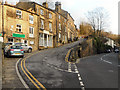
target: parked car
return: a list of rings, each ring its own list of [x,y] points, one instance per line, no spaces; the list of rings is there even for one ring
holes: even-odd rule
[[[13,45],[9,45],[5,47],[4,51],[4,55],[8,57],[13,56],[19,56],[24,57],[24,52],[22,47],[20,46]]]
[[[112,51],[109,49],[105,51],[108,53],[110,53]]]
[[[117,49],[114,50],[115,53],[119,53],[119,50]]]
[[[6,45],[4,46],[10,45],[14,45],[14,43],[13,42],[9,42],[4,44]]]
[[[28,52],[31,53],[32,51],[32,46],[29,46],[23,43],[15,43],[15,45],[20,46],[23,48],[24,52]]]

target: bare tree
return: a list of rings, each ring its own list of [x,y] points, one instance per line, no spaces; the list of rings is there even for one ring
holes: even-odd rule
[[[97,7],[99,8],[95,8],[93,11],[89,11],[87,14],[87,18],[94,31],[94,37],[96,32],[97,32],[97,35],[101,36],[99,35],[101,35],[101,31],[105,29],[107,25],[107,22],[106,21],[108,17],[108,15],[105,10],[105,9],[101,7]]]

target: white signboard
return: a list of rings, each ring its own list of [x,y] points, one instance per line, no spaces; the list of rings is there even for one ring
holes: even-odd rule
[[[3,37],[0,37],[0,42],[3,42]]]
[[[49,34],[49,31],[44,30],[43,33],[45,34]]]
[[[34,41],[30,41],[30,44],[34,44]]]

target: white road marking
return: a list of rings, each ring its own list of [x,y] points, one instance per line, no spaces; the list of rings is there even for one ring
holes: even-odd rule
[[[81,80],[80,85],[83,86],[84,86],[83,82]]]
[[[76,73],[77,71],[78,78],[80,82],[81,89],[84,90],[85,90],[84,85],[82,81],[82,79],[77,68],[76,64],[74,64],[75,70]]]
[[[68,66],[68,72],[72,72],[71,67],[71,63],[69,61]]]
[[[107,63],[111,64],[113,63],[106,60],[102,60]]]
[[[82,80],[80,76],[79,78],[80,82]]]
[[[80,77],[80,74],[78,74],[78,77]]]
[[[80,89],[85,90],[85,88],[83,87]]]
[[[112,64],[112,62],[108,61],[103,59],[103,57],[110,55],[108,54],[104,55],[101,57],[101,60],[107,63]]]

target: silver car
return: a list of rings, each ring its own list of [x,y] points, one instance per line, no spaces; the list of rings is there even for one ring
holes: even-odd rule
[[[13,45],[21,46],[23,48],[24,52],[28,52],[31,53],[32,51],[32,47],[27,45],[23,43],[16,43]]]

